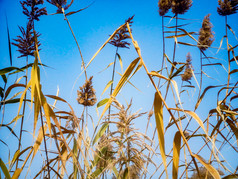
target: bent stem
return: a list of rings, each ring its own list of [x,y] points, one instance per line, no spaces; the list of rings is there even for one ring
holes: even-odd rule
[[[87,81],[87,76],[86,69],[83,57],[82,53],[77,40],[74,33],[72,29],[69,21],[65,14],[64,8],[62,8],[62,10],[65,20],[66,20],[69,27],[73,36],[75,41],[77,45],[77,47],[79,51],[81,57],[83,69],[84,69],[85,77]]]

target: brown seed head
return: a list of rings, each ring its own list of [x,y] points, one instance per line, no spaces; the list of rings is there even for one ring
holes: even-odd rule
[[[34,51],[36,50],[35,43],[34,31],[33,28],[32,23],[28,23],[27,26],[26,31],[23,27],[19,27],[19,28],[21,32],[21,36],[17,36],[17,39],[12,39],[16,42],[12,44],[18,47],[18,51],[22,54],[17,58],[20,58],[26,56],[34,56]],[[36,40],[40,35],[39,33],[35,33],[36,35]],[[37,44],[39,48],[40,44],[38,40],[37,43]]]
[[[223,16],[230,15],[236,13],[236,12],[238,9],[238,0],[218,0],[219,7],[217,7],[217,10],[218,14]]]
[[[130,45],[131,44],[125,41],[126,40],[130,38],[128,29],[127,29],[126,25],[124,26],[119,30],[117,34],[114,35],[113,39],[110,40],[109,43],[117,47],[125,48],[129,48]],[[128,22],[129,24],[129,26],[131,26],[133,22],[132,20],[134,16],[133,14],[133,16],[129,18],[124,22]]]
[[[70,4],[67,5],[67,0],[47,0],[49,3],[57,7],[58,9],[57,8],[57,13],[62,13],[62,8],[65,10],[67,10],[72,4],[74,0],[71,0]]]
[[[185,73],[181,75],[182,79],[182,81],[187,81],[191,80],[193,73],[192,64],[191,66],[191,61],[192,61],[190,53],[188,53],[186,59],[187,57],[186,62],[186,67],[184,72]]]
[[[212,30],[212,25],[210,21],[210,15],[209,13],[206,17],[205,15],[202,25],[202,27],[199,32],[198,46],[201,50],[205,50],[209,47],[210,47],[214,40],[214,36]]]
[[[172,4],[171,1],[172,0],[159,0],[158,4],[159,10],[159,12],[160,16],[164,16],[169,10],[170,9]]]
[[[183,14],[189,10],[189,9],[192,5],[192,0],[172,0],[172,12],[177,15],[178,14]]]
[[[28,18],[30,23],[31,23],[35,20],[39,21],[39,17],[43,15],[47,15],[46,7],[42,8],[37,7],[40,5],[43,5],[44,1],[42,0],[25,0],[20,2],[22,6],[23,10],[23,14],[25,14]],[[28,9],[29,7],[29,11]]]
[[[77,100],[79,104],[81,104],[85,106],[93,106],[97,101],[95,91],[92,84],[92,80],[93,76],[92,76],[88,79],[90,80],[86,80],[84,85],[81,88],[80,86],[80,90],[77,91],[78,96]]]

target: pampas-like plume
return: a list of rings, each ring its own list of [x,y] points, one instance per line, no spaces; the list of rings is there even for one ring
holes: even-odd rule
[[[189,10],[189,9],[192,5],[192,0],[172,0],[172,12],[177,15],[178,14],[183,14]]]
[[[126,25],[124,26],[119,30],[117,34],[116,33],[113,39],[109,41],[109,43],[117,47],[125,48],[129,48],[130,45],[131,44],[125,41],[126,40],[130,38],[128,29],[127,29]],[[131,26],[133,22],[132,20],[134,16],[133,14],[133,16],[129,18],[124,22],[128,22],[130,26]]]
[[[92,76],[87,80],[86,80],[84,85],[81,88],[80,86],[80,90],[77,91],[78,98],[77,99],[78,103],[81,104],[85,106],[93,106],[97,101],[95,91],[92,84],[92,80],[93,76]]]
[[[184,74],[181,75],[182,79],[182,81],[187,81],[191,80],[193,72],[192,65],[191,66],[191,61],[192,61],[190,53],[188,53],[186,57],[187,58],[186,61],[186,68]]]
[[[72,4],[74,0],[71,0],[70,4],[67,5],[67,0],[48,0],[46,1],[53,5],[57,7],[58,9],[57,8],[57,13],[62,13],[62,8],[65,10],[67,10]]]
[[[214,36],[212,30],[212,25],[210,21],[210,15],[209,13],[206,17],[205,15],[202,25],[202,27],[199,32],[198,46],[201,50],[205,50],[209,47],[210,47],[214,40]]]
[[[230,15],[236,13],[236,12],[238,9],[238,0],[220,0],[218,1],[219,7],[217,7],[217,10],[218,14],[223,16]]]
[[[12,44],[18,47],[18,51],[22,54],[17,58],[20,58],[26,56],[34,56],[34,52],[36,49],[35,44],[35,40],[33,28],[32,23],[28,23],[27,26],[26,31],[23,27],[19,27],[20,30],[22,34],[21,36],[17,36],[17,39],[12,39],[16,42]],[[41,35],[38,33],[36,33],[36,36],[37,38]],[[38,40],[37,43],[37,44],[39,48],[40,44]]]
[[[160,16],[164,16],[169,10],[170,9],[172,4],[171,1],[172,0],[159,0],[158,4],[159,10],[159,12]]]

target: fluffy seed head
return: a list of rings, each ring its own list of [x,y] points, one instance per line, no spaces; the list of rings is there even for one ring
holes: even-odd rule
[[[164,16],[169,10],[170,9],[172,4],[171,1],[172,0],[159,0],[158,4],[159,10],[159,12],[160,16]]]
[[[210,47],[214,40],[214,36],[212,30],[212,25],[210,21],[210,15],[209,13],[206,17],[205,15],[202,25],[202,27],[199,32],[198,46],[201,50],[205,50],[209,47]]]
[[[185,73],[181,75],[182,79],[182,81],[187,81],[191,80],[193,73],[192,64],[191,66],[191,61],[192,61],[190,53],[188,53],[186,59],[187,57],[186,62],[186,67],[184,72]]]
[[[218,0],[219,7],[217,7],[217,11],[219,15],[223,16],[230,15],[236,13],[236,12],[238,9],[238,0]]]
[[[92,84],[92,80],[93,76],[92,76],[87,80],[86,80],[84,85],[81,88],[80,86],[80,90],[77,91],[78,98],[77,99],[78,103],[85,106],[93,106],[97,101],[95,91]]]
[[[183,14],[189,10],[189,9],[192,5],[192,0],[172,0],[172,12],[177,15],[178,14]]]

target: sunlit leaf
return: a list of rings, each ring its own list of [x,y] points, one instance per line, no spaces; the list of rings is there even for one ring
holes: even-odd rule
[[[163,162],[164,167],[166,172],[166,177],[168,178],[167,166],[166,159],[165,149],[164,132],[163,115],[163,110],[162,101],[159,94],[156,91],[154,99],[154,112],[156,123],[156,128],[157,130],[159,143],[161,155]]]
[[[179,163],[180,153],[181,139],[181,135],[179,131],[177,131],[174,137],[173,146],[173,172],[172,170],[173,175],[173,179],[179,178],[178,177],[178,173]]]
[[[138,58],[133,61],[131,63],[126,70],[122,76],[120,80],[114,90],[112,94],[103,111],[100,118],[101,119],[104,114],[107,110],[111,104],[112,101],[114,97],[116,97],[119,92],[124,84],[125,84],[127,80],[130,76],[132,72],[136,66],[140,59],[141,58]]]
[[[208,171],[215,179],[220,179],[221,178],[219,172],[210,164],[206,162],[205,161],[202,157],[196,154],[193,154],[193,157],[195,157]]]
[[[110,124],[106,123],[101,126],[103,127],[101,127],[93,140],[93,146],[105,132],[109,125]]]

